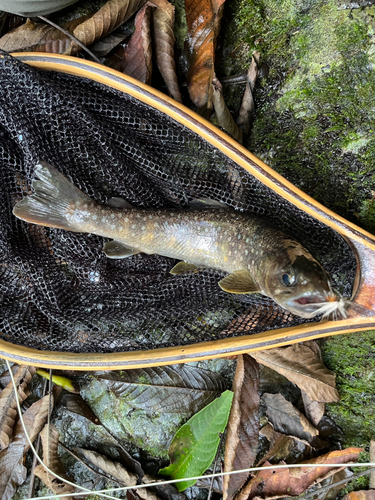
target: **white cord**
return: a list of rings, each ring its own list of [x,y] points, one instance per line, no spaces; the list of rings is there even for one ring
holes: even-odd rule
[[[17,388],[11,368],[9,364],[8,360],[5,360],[8,367],[9,373],[11,377],[16,396],[16,401],[20,420],[27,439],[30,446],[36,458],[45,469],[52,475],[65,483],[70,485],[82,491],[78,494],[81,495],[83,491],[87,494],[95,493],[102,497],[107,498],[113,500],[118,500],[118,498],[104,494],[101,494],[101,492],[95,492],[88,489],[75,484],[71,482],[66,479],[61,477],[48,468],[44,463],[37,453],[31,441],[26,428],[23,417],[20,405],[19,396]],[[46,498],[56,498],[56,495],[53,495]],[[69,496],[75,494],[70,493],[67,495],[60,495],[63,496]]]

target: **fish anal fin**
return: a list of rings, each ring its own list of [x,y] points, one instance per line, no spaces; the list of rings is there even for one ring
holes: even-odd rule
[[[108,258],[115,259],[120,259],[129,257],[136,254],[140,253],[140,250],[127,246],[122,243],[115,240],[113,240],[105,243],[103,247],[103,251]]]
[[[260,292],[259,286],[255,282],[252,276],[249,271],[245,270],[239,270],[241,271],[236,271],[222,279],[218,284],[225,291],[229,293],[242,294],[255,293]]]
[[[176,275],[180,274],[184,274],[190,271],[196,270],[197,268],[194,264],[190,264],[183,261],[181,261],[178,263],[171,269],[170,274]]]

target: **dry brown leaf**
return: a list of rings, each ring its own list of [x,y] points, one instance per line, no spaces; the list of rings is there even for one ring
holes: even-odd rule
[[[259,434],[259,408],[260,400],[258,392],[259,386],[259,367],[257,362],[247,354],[238,357],[237,366],[233,382],[233,389],[234,395],[227,428],[227,432],[225,448],[225,455],[224,472],[235,470],[245,469],[251,467],[254,463],[258,446]],[[228,475],[223,477],[223,496],[224,500],[231,500],[234,496],[242,487],[245,483],[248,477],[249,473],[240,473],[242,474]]]
[[[0,394],[0,450],[4,449],[8,446],[12,435],[12,431],[17,413],[16,407],[17,409],[16,396],[13,387],[12,381],[10,381]],[[27,397],[26,388],[36,370],[35,367],[21,365],[17,371],[14,378],[16,386],[18,387],[18,394],[21,404]]]
[[[57,453],[59,437],[59,432],[53,424],[47,424],[39,435],[41,435],[43,450],[43,461],[48,468],[55,473],[65,479],[71,481],[71,478],[68,477],[60,460]],[[57,495],[60,494],[67,494],[72,493],[76,490],[73,486],[66,483],[52,475],[41,465],[40,465],[35,468],[35,475],[40,478],[53,493]],[[69,500],[73,497],[65,497],[67,500]]]
[[[14,432],[14,438],[10,445],[0,453],[0,468],[1,472],[0,479],[0,499],[5,500],[12,498],[18,487],[23,484],[27,472],[22,463],[22,459],[29,448],[29,443],[24,432],[21,422],[19,421],[16,426]],[[32,405],[31,405],[23,415],[25,426],[32,443],[43,426],[48,414],[49,404],[48,396],[46,396]]]
[[[123,72],[128,75],[135,78],[144,83],[151,84],[152,68],[152,57],[151,34],[150,24],[151,14],[155,7],[148,1],[137,14],[135,20],[135,31],[130,40],[128,45],[125,49],[123,60]]]
[[[375,440],[371,440],[370,443],[370,462],[374,463],[375,461]],[[370,475],[369,488],[371,489],[375,489],[375,471],[373,471]]]
[[[267,461],[271,461],[273,463],[277,463],[288,458],[288,463],[294,463],[311,457],[312,448],[308,442],[293,436],[289,436],[273,431],[273,435],[270,436],[270,444],[272,442],[270,449],[257,464],[257,468]]]
[[[258,76],[258,66],[260,54],[257,50],[253,55],[251,63],[248,70],[247,77],[247,82],[244,94],[242,100],[241,104],[236,121],[239,128],[240,128],[246,135],[249,131],[255,108],[253,94],[254,89],[256,80]]]
[[[190,97],[194,104],[199,108],[212,108],[212,96],[213,90],[211,85],[214,74],[214,58],[216,39],[220,26],[220,21],[222,16],[225,0],[185,0],[186,17],[188,30],[188,49],[189,69],[187,75],[187,84]]]
[[[130,36],[128,33],[121,32],[117,33],[117,32],[106,36],[106,37],[94,43],[90,49],[97,57],[103,57],[107,55],[121,43]]]
[[[276,469],[269,469],[258,472],[235,498],[235,500],[251,500],[260,494],[262,498],[272,498],[274,499],[287,496],[297,496],[301,494],[308,488],[340,470],[336,467],[320,467],[315,466],[311,467]],[[319,457],[302,462],[304,464],[322,464],[351,463],[357,461],[362,448],[349,448],[344,450],[333,451]],[[272,465],[267,462],[263,465]]]
[[[112,461],[105,456],[93,451],[80,448],[76,448],[75,450],[80,456],[84,458],[92,464],[100,469],[105,473],[110,475],[127,486],[136,486],[138,479],[136,475],[126,470],[120,463]],[[159,500],[159,498],[147,488],[136,489],[136,491],[139,497],[145,500]],[[145,475],[143,478],[144,483],[154,482],[149,476]]]
[[[88,46],[97,40],[109,34],[126,21],[147,1],[145,0],[109,0],[101,9],[88,19],[75,28],[72,34],[86,46]]]
[[[236,140],[241,144],[243,140],[242,131],[238,127],[231,114],[226,104],[224,99],[222,90],[222,86],[219,80],[215,76],[212,81],[213,93],[213,104],[218,122],[221,127]]]
[[[322,402],[334,402],[339,400],[338,390],[335,387],[335,374],[324,366],[317,355],[308,347],[301,344],[295,344],[286,348],[276,348],[264,351],[258,351],[251,354],[260,364],[265,365],[281,374],[287,378],[301,389],[305,391],[312,400]]]
[[[316,445],[316,437],[318,434],[318,430],[309,422],[305,416],[301,413],[288,401],[280,394],[272,394],[264,393],[262,398],[267,407],[267,415],[275,430],[284,434],[295,436],[307,441],[311,444]]]
[[[47,395],[31,405],[23,415],[24,423],[29,437],[32,443],[44,426],[47,419],[48,413],[50,408],[53,409],[53,397],[51,393],[51,396]],[[24,444],[26,453],[30,447],[29,442],[26,438],[21,421],[18,421],[14,430],[14,438],[12,443]]]
[[[342,500],[375,500],[375,490],[365,490],[360,491],[353,491],[344,496]]]
[[[156,59],[156,63],[171,96],[178,102],[182,102],[181,95],[177,79],[174,50],[175,40],[174,31],[175,8],[171,3],[166,0],[151,0],[158,7],[152,14],[153,26],[153,38],[155,47]]]
[[[311,423],[315,426],[319,426],[318,425],[325,412],[325,403],[314,401],[309,397],[305,391],[301,391],[303,403],[305,411],[306,416]]]

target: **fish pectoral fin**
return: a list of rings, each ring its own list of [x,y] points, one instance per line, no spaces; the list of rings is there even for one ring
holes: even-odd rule
[[[176,275],[180,274],[184,274],[190,271],[196,270],[197,268],[195,265],[187,263],[183,261],[181,261],[178,263],[171,269],[170,274]]]
[[[236,271],[224,278],[218,283],[221,288],[225,291],[229,293],[243,294],[254,293],[260,292],[259,286],[255,282],[251,274],[246,270],[242,270],[240,271]]]
[[[192,209],[219,209],[223,210],[223,209],[227,210],[230,208],[226,204],[218,201],[207,198],[198,198],[200,199],[195,199],[191,200],[188,204],[188,207]]]
[[[113,240],[105,243],[103,247],[103,251],[108,258],[115,259],[120,259],[129,257],[136,254],[140,253],[140,250],[127,246],[115,240]]]
[[[114,208],[133,209],[134,209],[134,207],[124,199],[120,197],[112,197],[107,200],[107,205],[112,207]]]

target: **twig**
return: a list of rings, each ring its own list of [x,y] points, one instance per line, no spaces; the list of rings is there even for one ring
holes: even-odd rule
[[[332,488],[349,482],[360,477],[368,475],[375,471],[375,467],[371,467],[370,469],[355,474],[349,477],[332,484],[323,487],[311,493],[304,495],[300,496],[298,500],[309,500],[313,499],[315,495],[320,494]]]
[[[59,441],[58,445],[71,455],[79,462],[92,472],[104,478],[105,480],[114,482],[120,485],[121,486],[127,486],[127,484],[126,483],[106,475],[96,470],[87,464],[81,459],[72,451]]]
[[[40,19],[54,27],[59,30],[74,41],[88,54],[99,64],[101,64],[100,60],[79,40],[73,35],[69,32],[58,25],[52,21],[43,16],[38,16],[39,18]]]
[[[36,466],[37,460],[35,455],[34,454],[31,470],[29,489],[27,498],[29,499],[33,497],[34,496],[35,488],[35,480],[36,478],[34,472]],[[43,398],[46,394],[47,390],[47,379],[44,379],[43,384],[42,396]],[[38,437],[37,442],[35,448],[37,452],[38,456],[40,450],[41,438],[39,434]]]

